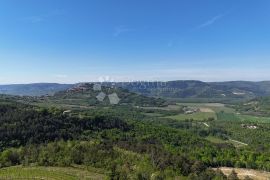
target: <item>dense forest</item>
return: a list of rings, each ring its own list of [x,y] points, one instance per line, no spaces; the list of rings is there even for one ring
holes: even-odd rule
[[[253,148],[237,148],[229,144],[217,144],[207,141],[203,137],[210,134],[217,135],[222,131],[217,126],[207,130],[199,129],[189,121],[182,122],[182,123],[171,121],[165,118],[162,123],[158,123],[145,116],[144,112],[149,110],[138,109],[129,106],[123,107],[119,106],[107,108],[96,108],[86,111],[77,112],[77,114],[64,114],[62,109],[54,108],[45,108],[8,101],[3,101],[0,105],[0,133],[1,145],[0,166],[3,167],[21,164],[26,165],[35,164],[45,166],[68,166],[75,164],[100,168],[104,168],[108,173],[112,179],[125,179],[130,178],[149,179],[154,173],[157,179],[161,179],[179,176],[188,177],[191,179],[225,179],[225,176],[219,171],[214,171],[208,167],[237,167],[258,169],[270,171],[270,153],[263,150],[259,151]]]

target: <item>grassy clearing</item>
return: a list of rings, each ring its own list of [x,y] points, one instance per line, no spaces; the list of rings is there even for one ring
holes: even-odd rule
[[[231,140],[224,140],[220,138],[212,136],[209,136],[205,138],[207,140],[213,143],[220,144],[229,143],[236,147],[240,147],[247,146],[247,144],[234,140],[230,139]]]
[[[177,111],[182,109],[182,106],[180,105],[169,105],[165,107],[140,107],[140,108],[148,110],[160,110],[173,111]]]
[[[177,103],[177,105],[185,106],[196,107],[202,109],[200,108],[204,109],[205,108],[210,109],[216,112],[217,113],[222,111],[228,113],[233,113],[236,111],[233,108],[227,107],[223,104],[221,103]]]
[[[212,109],[207,107],[201,107],[199,108],[200,112],[208,112],[212,113],[216,112]]]
[[[247,122],[262,123],[270,123],[270,117],[260,117],[248,115],[237,115],[238,118],[242,121]]]
[[[229,107],[223,106],[225,107],[210,107],[217,113],[221,112],[230,113],[236,113],[235,110],[235,109]]]
[[[144,115],[152,117],[160,117],[165,116],[163,114],[159,113],[143,113]]]
[[[217,137],[211,136],[209,136],[205,138],[207,140],[214,143],[219,144],[224,143],[228,143],[228,141],[222,139]]]
[[[204,112],[195,112],[197,113],[189,114],[180,114],[172,116],[168,116],[165,118],[168,118],[176,120],[183,121],[188,119],[192,119],[196,121],[206,121],[210,118],[218,119],[217,118],[216,113]]]
[[[221,103],[177,103],[178,105],[191,106],[196,106],[197,107],[199,106],[202,107],[200,106],[205,107],[225,107],[225,105]]]
[[[93,172],[86,170],[78,168],[74,168],[48,167],[30,167],[14,166],[16,167],[12,167],[4,168],[0,169],[0,179],[37,179],[56,180],[60,180],[64,179],[69,180],[86,179],[97,180],[106,179],[106,176],[102,174],[93,171]]]

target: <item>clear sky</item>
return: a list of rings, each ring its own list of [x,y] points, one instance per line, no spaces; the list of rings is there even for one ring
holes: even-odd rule
[[[96,81],[101,77],[109,76],[111,80],[119,81],[140,80],[162,80],[193,79],[206,81],[249,80],[257,81],[270,79],[270,0],[265,0],[0,0],[0,84],[40,82],[53,82],[68,83],[90,81]]]

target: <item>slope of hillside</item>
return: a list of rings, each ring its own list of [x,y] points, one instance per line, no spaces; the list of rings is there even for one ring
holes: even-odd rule
[[[237,107],[238,111],[245,114],[251,114],[256,115],[269,116],[270,114],[270,96],[266,96],[268,97],[258,97],[251,100],[247,102],[239,104]]]
[[[147,96],[161,97],[175,99],[179,99],[183,100],[188,99],[205,99],[208,101],[216,102],[237,101],[249,100],[258,96],[265,96],[270,95],[270,82],[255,82],[243,81],[221,82],[212,82],[190,81],[170,81],[168,82],[150,82],[116,83],[117,87],[122,87],[134,92],[140,93]]]
[[[143,96],[138,94],[119,87],[119,88],[103,86],[99,84],[83,83],[67,90],[55,93],[55,95],[44,98],[45,101],[49,101],[53,103],[59,104],[63,104],[83,106],[95,106],[122,105],[145,106],[163,106],[167,104],[163,99]]]

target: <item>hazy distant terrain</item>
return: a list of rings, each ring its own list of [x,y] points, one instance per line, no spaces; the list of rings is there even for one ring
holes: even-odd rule
[[[69,84],[65,84],[49,83],[36,83],[34,84],[20,84],[4,85],[0,85],[0,94],[18,95],[33,96],[39,96],[49,94],[53,94],[56,92],[67,89],[73,86],[74,85]]]
[[[190,81],[184,81],[178,80],[180,81],[158,82],[151,82],[129,83],[116,83],[116,85],[130,90],[136,92],[146,95],[150,96],[170,98],[205,98],[216,99],[216,101],[222,101],[232,99],[248,99],[253,98],[259,96],[266,96],[270,95],[270,82],[265,81],[265,82],[236,81],[228,82],[214,82]]]
[[[259,96],[270,96],[270,82],[268,81],[257,82],[245,81],[219,82],[214,82],[190,81],[182,81],[178,81],[160,82],[120,82],[114,83],[106,82],[101,84],[108,86],[112,86],[121,87],[129,90],[133,92],[148,96],[165,98],[174,100],[178,100],[203,101],[220,102],[239,101],[252,99]],[[0,94],[20,95],[37,96],[49,94],[51,95],[59,91],[67,90],[72,87],[76,86],[76,84],[66,84],[44,83],[38,84],[30,84],[8,85],[0,85]]]

